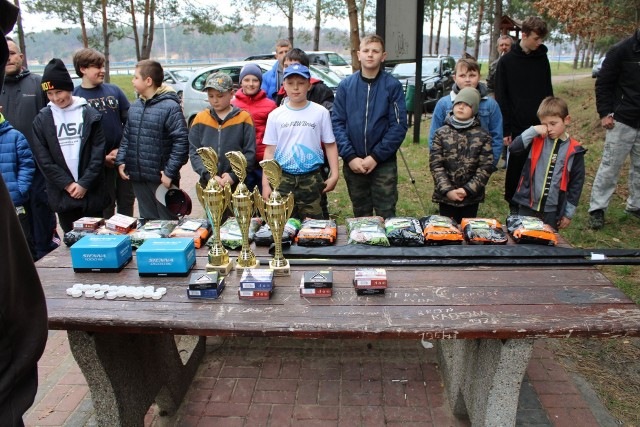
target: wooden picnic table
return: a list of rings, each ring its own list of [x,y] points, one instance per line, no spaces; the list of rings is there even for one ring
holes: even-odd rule
[[[473,426],[514,425],[520,385],[536,338],[601,337],[640,336],[640,308],[594,267],[487,266],[429,267],[404,266],[387,268],[389,286],[385,295],[357,296],[352,285],[354,265],[333,266],[334,285],[332,298],[300,298],[299,287],[303,271],[328,268],[316,266],[292,266],[291,276],[275,278],[275,291],[270,301],[240,301],[237,294],[239,274],[236,270],[227,277],[226,288],[219,300],[195,300],[187,298],[188,277],[138,277],[135,259],[119,273],[73,273],[69,248],[61,247],[36,263],[47,299],[50,329],[68,330],[71,349],[90,385],[99,425],[141,425],[145,414],[153,401],[169,414],[178,408],[203,355],[205,336],[278,336],[314,338],[413,339],[428,347],[431,342],[437,346],[441,370],[454,413],[469,415]],[[122,298],[114,300],[69,297],[65,291],[76,283],[93,284],[163,286],[169,290],[162,300]],[[200,248],[194,271],[203,271],[207,261],[205,248]],[[263,261],[270,258],[265,248],[257,248],[256,253]],[[345,244],[344,237],[339,237],[338,245]]]

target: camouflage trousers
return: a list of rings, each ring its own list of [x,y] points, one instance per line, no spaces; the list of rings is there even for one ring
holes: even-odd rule
[[[320,170],[305,174],[297,175],[290,174],[283,172],[282,180],[278,189],[281,195],[285,197],[292,191],[294,198],[294,207],[292,217],[304,220],[305,218],[324,219],[323,211],[321,203],[321,198],[322,192],[325,186]]]
[[[349,195],[353,206],[354,217],[370,216],[374,214],[387,218],[395,216],[398,197],[397,185],[398,181],[397,164],[395,157],[394,159],[378,164],[372,172],[368,174],[357,174],[352,171],[346,162],[343,166],[343,172],[347,186]]]

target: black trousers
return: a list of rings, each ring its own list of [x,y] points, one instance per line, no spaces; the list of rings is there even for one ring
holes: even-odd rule
[[[457,207],[443,203],[439,203],[439,215],[448,217],[453,218],[459,225],[463,218],[473,218],[477,217],[478,207],[479,209],[479,203],[474,204],[461,207]]]

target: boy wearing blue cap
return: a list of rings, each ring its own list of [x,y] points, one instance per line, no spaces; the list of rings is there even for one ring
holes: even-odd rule
[[[283,177],[279,190],[283,195],[292,192],[296,203],[291,217],[303,219],[307,217],[320,219],[325,217],[321,205],[321,195],[334,189],[338,180],[338,153],[332,128],[330,114],[326,108],[307,100],[307,93],[311,86],[309,68],[300,64],[292,64],[284,70],[284,87],[289,99],[269,115],[263,141],[266,147],[263,159],[276,159],[283,169]],[[320,170],[324,163],[323,143],[330,168],[330,174],[325,182]],[[267,199],[272,191],[265,176],[263,176],[263,197]]]

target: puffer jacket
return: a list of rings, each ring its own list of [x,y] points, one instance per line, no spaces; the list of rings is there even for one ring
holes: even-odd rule
[[[199,147],[212,147],[218,156],[217,173],[218,177],[227,172],[237,185],[238,178],[232,170],[231,165],[225,154],[232,151],[239,151],[243,153],[247,161],[247,172],[253,171],[255,163],[255,132],[252,120],[249,113],[237,107],[233,107],[231,112],[221,121],[212,108],[208,108],[197,114],[192,123],[189,133],[189,148],[191,164],[194,170],[200,177],[200,183],[204,188],[208,182],[212,178],[203,163],[201,158],[196,152]]]
[[[124,131],[124,135],[115,162],[116,167],[124,164],[126,172],[132,181],[142,182],[161,183],[161,171],[172,180],[179,180],[181,167],[187,162],[189,149],[188,132],[179,97],[173,89],[162,85],[151,99],[145,100],[140,98],[133,103],[129,110],[128,121]]]
[[[465,129],[454,129],[447,116],[445,125],[436,131],[430,153],[430,168],[434,181],[434,189],[432,200],[437,203],[445,203],[449,205],[459,207],[466,206],[482,202],[485,194],[485,187],[491,175],[496,169],[493,164],[492,141],[491,135],[481,127],[477,118]],[[452,201],[447,198],[447,192],[459,188],[464,188],[467,194],[463,201]]]
[[[256,163],[263,160],[265,148],[263,141],[266,124],[269,113],[277,107],[274,101],[268,99],[264,90],[261,90],[256,94],[250,97],[243,93],[241,88],[236,93],[234,98],[232,104],[248,112],[253,120],[255,131],[256,149],[255,147]]]
[[[14,129],[12,125],[7,121],[3,121],[1,114],[0,117],[0,172],[1,172],[14,205],[21,206],[28,200],[28,195],[35,169],[35,164],[31,150],[27,141],[23,134]]]
[[[339,153],[346,163],[356,158],[364,158],[370,155],[379,163],[389,161],[395,161],[397,151],[400,147],[404,139],[408,128],[405,98],[401,83],[387,72],[380,71],[377,77],[371,82],[366,82],[359,71],[341,81],[338,87],[331,114],[334,134],[338,145]]]
[[[33,124],[34,140],[31,147],[35,158],[46,180],[46,189],[50,208],[56,212],[66,212],[71,210],[80,209],[89,212],[96,212],[101,211],[111,202],[105,186],[104,165],[104,148],[105,140],[101,123],[101,115],[97,110],[87,105],[83,105],[83,123],[77,183],[87,190],[85,197],[78,199],[72,198],[64,188],[74,182],[74,177],[67,165],[56,135],[56,127],[50,105],[43,108],[35,119]]]
[[[602,118],[613,112],[614,119],[636,129],[640,129],[640,66],[640,28],[631,37],[618,43],[608,51],[595,85],[597,114]]]

